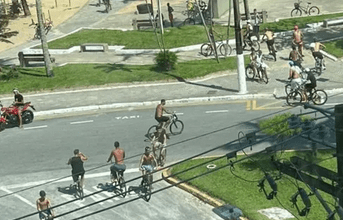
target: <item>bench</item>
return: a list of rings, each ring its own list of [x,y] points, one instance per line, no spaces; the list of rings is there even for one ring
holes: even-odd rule
[[[80,52],[90,52],[88,51],[97,52],[107,52],[108,50],[108,44],[104,43],[87,43],[80,45]],[[92,48],[94,49],[89,49]]]
[[[259,23],[265,23],[267,20],[268,16],[267,11],[263,10],[261,12],[257,12],[258,15],[261,20],[262,18],[262,22],[260,19]],[[254,13],[250,13],[250,20],[253,21],[255,20],[255,15]],[[243,20],[247,20],[246,15],[247,14],[241,14],[241,19]]]
[[[134,19],[133,18],[132,23],[134,30],[138,30],[136,29],[140,30],[143,27],[148,27],[153,28],[153,26],[151,22],[152,21],[148,19],[144,20],[140,20]],[[155,21],[156,23],[156,20]]]
[[[29,66],[29,62],[31,61],[38,62],[44,62],[44,55],[42,54],[24,54],[23,52],[19,52],[18,55],[19,60],[20,64],[21,67],[25,67]],[[49,53],[50,59],[50,61],[53,63],[55,63],[55,58],[52,58]]]
[[[337,18],[335,19],[326,19],[323,21],[323,25],[326,29],[327,28],[330,26],[334,25],[338,25],[343,24],[343,18]]]

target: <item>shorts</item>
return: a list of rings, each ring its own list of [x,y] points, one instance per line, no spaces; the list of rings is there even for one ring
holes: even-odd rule
[[[41,219],[45,219],[45,215],[42,213],[44,213],[49,216],[53,214],[52,213],[50,209],[45,209],[47,210],[43,210],[39,212],[39,218]]]
[[[85,172],[83,171],[84,172],[73,174],[72,175],[73,181],[76,182],[79,180],[79,176],[81,176],[81,180],[84,176]]]
[[[311,83],[307,83],[309,84],[305,84],[305,89],[308,91],[310,91],[316,87],[317,86]]]
[[[318,52],[313,52],[312,54],[314,58],[318,57],[319,59],[323,59],[324,58],[321,52],[317,51]]]
[[[126,170],[126,165],[124,164],[114,164],[110,167],[111,173],[119,172],[123,172],[122,173]]]
[[[153,172],[154,168],[152,165],[143,165],[140,167],[144,170],[145,170],[150,173],[151,172]]]
[[[169,117],[165,116],[160,116],[162,117],[158,117],[154,118],[158,121],[157,122],[161,123],[162,122],[167,122],[169,119]]]

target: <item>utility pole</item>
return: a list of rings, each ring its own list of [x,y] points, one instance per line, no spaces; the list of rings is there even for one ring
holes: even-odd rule
[[[40,32],[42,47],[44,58],[44,59],[46,70],[47,77],[54,77],[52,65],[51,63],[50,56],[48,49],[47,39],[45,34],[45,30],[42,17],[42,11],[41,0],[36,0],[36,6],[38,21],[38,25]]]
[[[244,2],[244,6],[245,10],[246,20],[250,20],[251,18],[249,9],[248,0],[243,0]]]
[[[162,36],[164,34],[163,23],[162,15],[161,10],[161,0],[158,0],[158,14],[161,31]]]
[[[234,15],[235,23],[235,37],[236,43],[237,63],[238,77],[239,89],[239,93],[241,94],[245,94],[247,93],[246,82],[244,64],[244,60],[242,44],[242,35],[241,31],[242,27],[240,12],[239,7],[239,1],[237,0],[233,0]]]
[[[341,190],[343,186],[343,104],[339,104],[341,105],[335,105],[335,122],[336,138],[336,142],[337,162],[337,168],[338,186]],[[338,194],[339,201],[339,205],[343,208],[343,194],[342,189]]]

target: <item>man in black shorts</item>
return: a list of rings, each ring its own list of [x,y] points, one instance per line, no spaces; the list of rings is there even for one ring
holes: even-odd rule
[[[155,112],[155,119],[160,123],[167,123],[162,127],[166,128],[170,122],[170,118],[166,116],[163,116],[163,112],[165,112],[169,114],[173,114],[171,112],[167,111],[165,107],[164,106],[166,103],[165,99],[162,99],[160,104],[157,105]]]
[[[86,156],[77,149],[75,149],[74,152],[74,156],[71,158],[69,160],[67,164],[72,166],[72,177],[74,182],[77,182],[79,178],[80,175],[81,177],[81,179],[80,184],[82,188],[83,186],[84,177],[85,171],[83,165],[84,164],[82,163],[88,159],[87,156]]]
[[[22,125],[22,111],[24,103],[24,100],[22,95],[20,94],[18,89],[13,89],[14,97],[14,103],[13,105],[18,107],[18,118],[19,128],[20,128],[24,127]]]
[[[311,81],[310,82],[310,83],[305,84],[305,91],[308,91],[310,93],[310,97],[312,97],[312,92],[315,87],[316,89],[316,79],[312,72],[308,71],[307,74],[307,80]],[[305,98],[307,102],[308,98],[307,96],[306,98],[306,93],[305,94]]]

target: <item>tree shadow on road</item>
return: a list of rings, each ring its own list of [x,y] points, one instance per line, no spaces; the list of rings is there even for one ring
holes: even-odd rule
[[[206,84],[198,83],[187,81],[183,78],[179,76],[169,73],[165,72],[163,72],[163,73],[163,74],[174,77],[176,79],[180,82],[184,82],[184,83],[192,85],[205,87],[213,89],[222,90],[232,92],[238,92],[238,90],[234,89],[225,88],[221,86],[215,85],[210,85]]]

